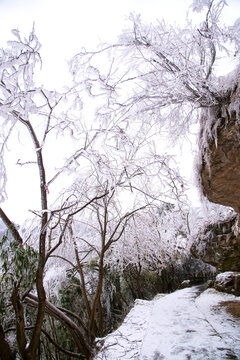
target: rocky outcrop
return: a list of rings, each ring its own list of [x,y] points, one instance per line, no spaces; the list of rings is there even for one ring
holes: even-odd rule
[[[228,271],[235,271],[240,272],[240,230],[238,226],[238,217],[236,215],[231,218],[225,221],[214,224],[207,226],[205,230],[201,233],[199,235],[198,239],[192,244],[191,251],[192,255],[213,266],[216,267],[218,273]]]
[[[226,206],[231,207],[240,215],[240,81],[239,68],[236,72],[222,80],[222,88],[229,88],[225,95],[219,103],[202,111],[200,138],[199,136],[200,159],[198,172],[202,193],[209,201]],[[200,235],[196,242],[192,246],[191,251],[193,255],[207,263],[216,267],[218,273],[228,271],[240,271],[240,221],[238,216],[235,216],[230,219],[220,223],[208,226]],[[228,84],[232,84],[232,88],[228,87]]]
[[[224,272],[226,273],[222,273],[217,276],[214,285],[215,289],[219,291],[229,293],[239,297],[240,293],[240,273],[236,272]]]
[[[207,197],[209,201],[223,205],[232,207],[236,212],[240,213],[240,106],[240,86],[237,86],[230,94],[228,103],[222,104],[203,110],[202,121],[202,129],[200,137],[200,147],[202,163],[200,170],[200,181],[203,194]]]

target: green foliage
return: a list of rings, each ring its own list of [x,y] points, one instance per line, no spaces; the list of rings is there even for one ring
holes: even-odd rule
[[[98,271],[98,266],[99,268],[98,262],[98,260],[99,262],[98,257],[95,257],[93,258],[88,262],[87,267],[88,267],[90,271]]]
[[[5,303],[12,293],[13,286],[18,286],[20,290],[20,294],[22,295],[31,288],[36,276],[37,263],[38,259],[38,254],[31,246],[25,245],[20,244],[13,239],[11,239],[4,235],[0,241],[0,263],[1,267],[0,274],[0,313],[4,315],[5,309]]]

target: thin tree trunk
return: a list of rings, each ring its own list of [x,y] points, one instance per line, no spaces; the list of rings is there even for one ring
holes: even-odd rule
[[[85,355],[87,360],[91,356],[91,351],[85,340],[81,331],[77,325],[67,316],[59,309],[55,306],[46,300],[45,308],[45,312],[51,316],[55,317],[57,319],[64,325],[68,328],[78,349]],[[29,294],[25,299],[26,302],[35,307],[38,307],[38,299],[35,295]]]
[[[19,295],[19,291],[18,287],[14,287],[13,293],[11,297],[12,304],[15,312],[16,330],[16,335],[18,347],[19,352],[23,360],[24,359],[26,358],[26,345],[27,343],[25,333],[25,327],[24,310]]]
[[[15,358],[14,354],[13,354],[9,345],[5,337],[4,331],[2,326],[0,322],[0,360],[14,360]]]
[[[99,269],[98,284],[95,296],[92,304],[91,315],[89,321],[89,330],[92,332],[94,328],[95,319],[96,315],[96,310],[99,300],[100,302],[100,297],[102,292],[103,280],[103,268],[104,262],[103,264],[104,258],[104,250],[103,250],[100,257],[99,265]]]

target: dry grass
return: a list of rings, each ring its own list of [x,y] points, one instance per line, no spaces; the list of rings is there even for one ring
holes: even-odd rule
[[[233,316],[237,318],[240,318],[240,301],[222,301],[219,305],[222,307],[224,307],[228,313],[229,313]]]

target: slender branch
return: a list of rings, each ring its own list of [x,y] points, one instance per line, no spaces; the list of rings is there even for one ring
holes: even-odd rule
[[[149,206],[151,205],[149,204],[147,204],[134,210],[130,212],[125,214],[125,215],[120,218],[111,235],[106,245],[105,244],[106,250],[110,247],[111,243],[117,241],[113,239],[116,233],[124,219],[129,218],[134,214],[139,211],[144,209]],[[119,239],[119,235],[118,238],[116,239]]]
[[[74,353],[65,349],[61,346],[53,339],[52,338],[48,333],[46,330],[42,329],[42,331],[44,334],[53,345],[59,350],[65,354],[72,357],[79,358],[83,358],[84,360],[85,356],[80,354]]]
[[[0,217],[6,226],[7,228],[11,233],[16,242],[17,242],[22,245],[23,243],[22,237],[20,235],[16,227],[13,223],[7,216],[5,212],[0,207]]]
[[[25,330],[24,332],[25,323],[25,319],[23,305],[20,299],[19,292],[19,287],[15,286],[13,290],[13,295],[12,293],[11,299],[15,313],[16,325],[16,334],[19,352],[23,358],[25,357],[27,340],[26,339]]]
[[[87,296],[87,292],[85,278],[81,262],[80,261],[77,246],[75,240],[74,242],[74,247],[75,255],[77,262],[77,270],[80,276],[81,282],[81,288],[83,296],[84,301],[88,315],[89,316],[90,316],[91,310],[89,301]]]
[[[49,257],[54,258],[52,257],[57,258],[58,258],[65,261],[69,264],[75,269],[77,269],[76,265],[74,265],[71,261],[67,259],[62,256],[58,255],[52,255]]]
[[[67,314],[68,315],[69,315],[76,319],[87,333],[89,333],[89,330],[86,325],[80,317],[76,314],[66,309],[61,307],[57,307],[59,310]]]
[[[63,168],[58,171],[47,183],[47,187],[53,182],[64,172],[66,168],[70,168],[68,167],[75,162],[86,150],[94,141],[97,136],[98,136],[98,132],[95,133],[95,134],[89,142],[88,144],[85,143],[84,147],[76,151],[74,155],[70,157],[71,158],[67,160]]]
[[[45,329],[42,329],[41,331],[55,347],[62,352],[69,356],[75,357],[78,358],[83,358],[84,356],[80,354],[74,353],[65,349],[56,342],[49,334]],[[11,327],[6,330],[5,333],[12,331],[16,331],[16,329],[15,327]],[[34,326],[28,326],[23,329],[26,331],[34,329]],[[0,358],[1,360],[1,356]]]
[[[46,262],[51,255],[60,245],[62,242],[66,231],[69,223],[73,216],[80,212],[90,205],[93,202],[104,197],[108,194],[108,192],[103,194],[102,195],[96,196],[90,200],[85,204],[81,207],[69,214],[68,215],[65,221],[65,223],[63,227],[63,229],[59,237],[58,243],[49,251],[48,252],[46,256]]]
[[[45,99],[46,99],[49,109],[48,120],[46,125],[42,142],[44,144],[47,135],[50,130],[49,129],[50,124],[51,120],[51,118],[54,108],[58,105],[62,98],[62,96],[58,99],[54,105],[54,106],[51,105],[48,97],[42,89],[41,88],[41,92]]]
[[[54,317],[60,321],[68,328],[72,335],[74,340],[80,351],[83,351],[88,358],[91,352],[78,326],[67,316],[57,307],[52,304],[48,301],[46,299],[46,306],[45,310],[49,315]],[[30,293],[29,293],[25,300],[27,303],[35,307],[38,307],[38,298],[34,295]]]

